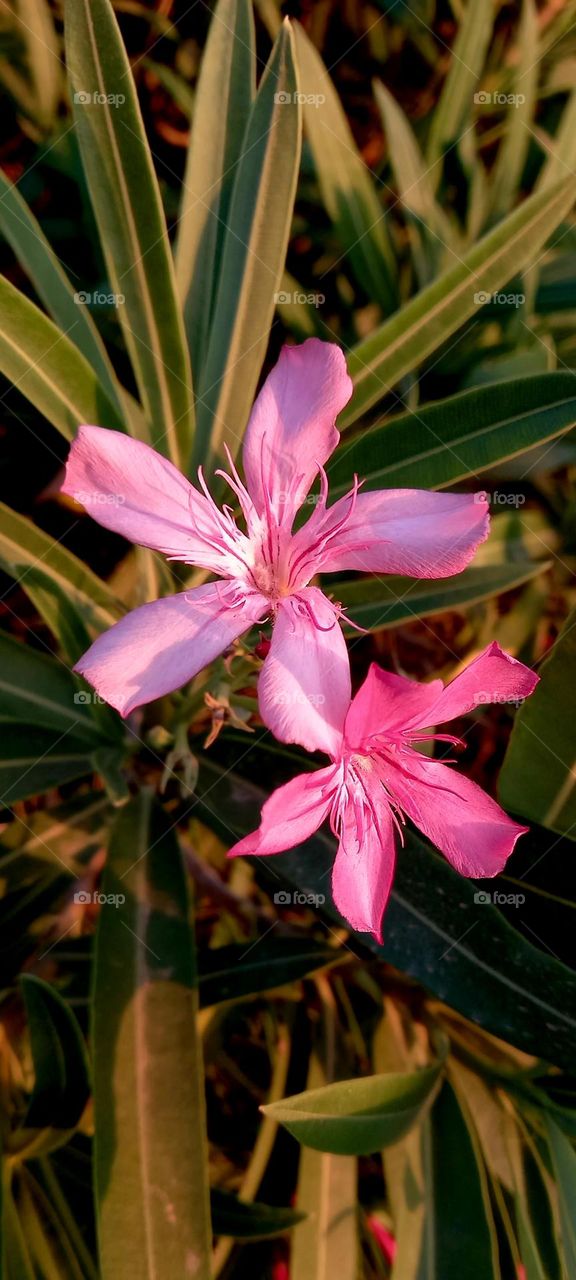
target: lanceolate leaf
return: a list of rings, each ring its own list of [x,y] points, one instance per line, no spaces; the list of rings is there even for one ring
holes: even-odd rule
[[[463,1251],[466,1255],[468,1275],[499,1280],[500,1273],[496,1240],[485,1171],[476,1141],[450,1084],[445,1081],[432,1111],[429,1123],[429,1142],[425,1164],[426,1205],[420,1264],[422,1276],[442,1280],[461,1280]]]
[[[534,694],[519,712],[500,776],[500,790],[503,801],[511,810],[571,838],[576,840],[576,767],[574,757],[574,726],[576,714],[576,612],[572,612],[540,670],[541,679]]]
[[[119,294],[118,313],[150,430],[152,443],[175,462],[187,466],[192,441],[193,411],[190,366],[176,290],[172,259],[159,191],[128,60],[110,0],[67,0],[65,7],[66,52],[74,102],[77,135],[113,293]]]
[[[281,1234],[294,1227],[301,1222],[304,1215],[291,1209],[254,1202],[246,1203],[229,1193],[215,1189],[211,1191],[211,1209],[214,1233],[242,1240],[250,1240],[267,1238]]]
[[[6,279],[0,276],[0,372],[70,441],[74,436],[80,422],[94,422],[104,426],[122,429],[123,424],[117,408],[107,397],[93,368],[70,339],[49,318]]]
[[[365,488],[413,487],[438,489],[471,477],[475,479],[484,471],[533,447],[550,441],[576,424],[576,376],[569,372],[553,372],[490,384],[429,405],[363,432],[350,442],[343,441],[329,468],[332,493],[346,492],[354,472],[366,479]]]
[[[574,1209],[576,1202],[576,1153],[567,1138],[552,1120],[546,1115],[545,1120],[546,1131],[552,1159],[553,1171],[558,1189],[562,1243],[562,1254],[568,1275],[576,1274],[576,1225],[574,1217]]]
[[[416,835],[407,833],[406,848],[399,852],[394,886],[384,922],[385,942],[382,948],[368,934],[356,935],[359,944],[418,980],[452,1006],[494,1034],[540,1057],[544,1044],[554,1062],[572,1069],[576,1050],[576,1019],[572,1010],[576,993],[576,978],[566,966],[529,943],[503,917],[495,907],[473,901],[479,886],[460,876]],[[212,762],[203,759],[197,796],[203,819],[229,843],[257,827],[265,792]],[[325,894],[326,904],[321,911],[343,923],[330,902],[330,873],[335,851],[334,841],[318,834],[297,850],[254,861],[260,876],[273,876],[269,861],[273,862],[275,892],[281,876],[304,892]]]
[[[93,766],[90,748],[85,737],[76,737],[72,729],[37,728],[35,724],[7,723],[0,718],[0,804],[7,807],[16,801],[32,796],[93,772]]]
[[[397,306],[396,267],[386,221],[386,215],[377,195],[374,182],[358,151],[345,114],[331,79],[319,54],[301,26],[295,23],[295,30],[306,131],[313,153],[316,171],[326,209],[337,230],[343,250],[347,255],[359,282],[369,295],[375,298],[387,313]]]
[[[432,1066],[410,1073],[389,1073],[338,1082],[304,1092],[263,1107],[263,1112],[283,1124],[300,1143],[318,1150],[344,1155],[368,1154],[400,1140],[408,1132],[432,1097],[443,1065],[439,1061]]]
[[[468,1],[452,50],[449,69],[439,102],[433,108],[427,155],[428,163],[433,165],[450,144],[458,140],[472,114],[474,90],[481,74],[492,30],[493,12],[492,6]]]
[[[96,947],[92,1038],[96,1132],[95,1158],[101,1271],[103,1280],[134,1274],[145,1280],[191,1275],[197,1280],[209,1280],[211,1239],[206,1175],[207,1161],[204,1113],[202,1058],[195,1021],[197,1007],[194,941],[190,926],[185,877],[176,837],[163,814],[146,792],[122,810],[112,835],[102,890],[110,899],[101,910]]]
[[[483,238],[453,267],[438,278],[348,354],[348,365],[355,382],[355,394],[338,422],[341,427],[357,421],[369,408],[390,391],[403,376],[415,369],[471,316],[481,314],[482,298],[487,301],[489,296],[532,262],[569,210],[576,193],[576,181],[570,176],[554,187],[532,196]]]
[[[48,242],[39,224],[14,184],[0,170],[0,230],[8,241],[49,314],[67,337],[76,345],[95,372],[107,397],[123,418],[124,412],[120,386],[88,307],[75,299],[75,290]]]
[[[450,261],[450,252],[454,245],[456,231],[435,198],[433,181],[409,122],[394,97],[380,81],[374,84],[374,93],[382,118],[388,146],[390,161],[402,205],[412,219],[411,246],[417,274],[421,285],[425,285],[436,273],[436,266],[445,255]]]
[[[33,1091],[23,1123],[25,1128],[38,1128],[51,1127],[71,1130],[77,1125],[89,1095],[88,1065],[84,1041],[73,1013],[59,994],[45,982],[30,974],[24,974],[20,979],[26,1007],[35,1076]]]
[[[549,566],[549,562],[535,564],[525,561],[508,564],[471,567],[451,579],[428,580],[397,577],[358,579],[337,584],[335,594],[352,622],[371,631],[383,630],[412,620],[448,610],[457,610],[516,588],[540,573]]]
[[[290,25],[285,23],[277,40],[250,113],[230,201],[210,341],[198,391],[198,436],[195,456],[198,463],[222,453],[224,442],[236,454],[250,411],[268,340],[268,335],[283,272],[299,166],[301,126],[297,76]]]
[[[517,99],[508,106],[505,132],[498,153],[492,176],[494,209],[495,216],[507,213],[518,191],[531,137],[531,127],[536,101],[536,91],[539,72],[538,37],[538,23],[534,0],[522,0],[522,10],[516,39],[519,53],[511,88],[518,91],[516,95]],[[563,173],[557,173],[557,179],[561,178]]]
[[[71,735],[87,743],[87,749],[94,748],[103,742],[78,691],[78,684],[65,664],[20,643],[5,634],[0,634],[0,719],[41,726]]]
[[[299,980],[318,969],[334,961],[337,955],[333,948],[312,939],[304,943],[294,938],[263,938],[254,950],[247,950],[244,944],[221,947],[202,952],[199,956],[199,984],[200,1003],[204,1006],[230,999],[237,999]]]
[[[113,625],[122,616],[123,606],[102,580],[72,553],[24,517],[0,502],[0,567],[18,582],[34,603],[40,614],[66,650],[63,629],[68,632],[70,615],[75,613],[93,637],[104,629]]]
[[[213,14],[196,93],[190,143],[184,179],[175,262],[178,288],[184,307],[185,322],[195,381],[199,383],[210,334],[231,196],[237,168],[242,156],[244,134],[255,92],[255,41],[251,0],[220,0]]]

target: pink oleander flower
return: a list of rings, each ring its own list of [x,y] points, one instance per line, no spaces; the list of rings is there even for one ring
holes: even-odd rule
[[[356,931],[369,931],[382,942],[381,922],[391,889],[395,863],[395,827],[401,836],[405,815],[437,846],[460,875],[491,878],[501,872],[519,836],[529,829],[514,822],[478,785],[416,749],[418,744],[433,738],[463,745],[450,734],[424,732],[488,702],[516,701],[530,695],[538,681],[537,674],[492,643],[445,687],[440,679],[423,684],[385,671],[373,664],[354,700],[340,702],[338,743],[328,767],[296,777],[275,791],[263,805],[260,828],[234,845],[228,856],[275,854],[296,846],[313,834],[327,818],[339,842],[332,874],[332,893],[337,909]]]
[[[456,495],[415,490],[394,490],[360,493],[356,478],[352,490],[328,508],[325,464],[340,440],[334,421],[350,397],[352,386],[341,349],[313,338],[298,347],[284,347],[253,408],[243,444],[244,485],[228,453],[231,476],[220,470],[240,505],[245,527],[240,529],[229,506],[216,507],[199,468],[199,490],[152,448],[115,431],[81,425],[69,457],[62,491],[82,502],[102,525],[139,544],[156,549],[172,559],[207,569],[221,579],[139,607],[97,639],[75,668],[123,715],[185,684],[248,629],[270,616],[274,623],[271,646],[259,679],[260,714],[277,738],[333,753],[337,747],[339,707],[350,697],[350,674],[346,644],[338,621],[342,609],[311,582],[316,574],[347,569],[437,578],[463,571],[489,530],[485,495]],[[319,475],[321,492],[307,521],[293,533],[295,517]]]

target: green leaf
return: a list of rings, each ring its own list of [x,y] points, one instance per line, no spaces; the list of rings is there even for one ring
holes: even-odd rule
[[[490,295],[530,264],[561,222],[573,203],[576,188],[575,179],[568,177],[555,187],[532,196],[466,253],[461,261],[416,295],[406,306],[353,348],[348,356],[348,367],[355,383],[355,393],[339,420],[340,427],[354,423],[374,404],[392,389],[400,379],[417,368],[472,315],[481,313],[477,294]]]
[[[299,167],[301,122],[292,30],[286,21],[275,44],[249,117],[236,172],[221,252],[221,266],[209,345],[198,391],[198,428],[196,462],[221,454],[224,442],[236,453],[247,422],[266,349],[277,293],[283,273]]]
[[[101,744],[102,740],[78,689],[78,684],[66,665],[19,642],[4,634],[0,634],[0,719],[6,721],[24,722],[57,730],[64,734],[73,733],[74,738],[86,742],[89,749]]]
[[[83,1038],[73,1013],[55,989],[35,975],[23,974],[20,979],[27,1015],[35,1077],[33,1090],[23,1123],[25,1128],[49,1128],[73,1130],[79,1122],[90,1093],[87,1056]]]
[[[186,329],[195,381],[200,381],[212,325],[215,320],[214,309],[231,198],[237,168],[242,158],[244,133],[255,93],[255,38],[251,0],[220,0],[213,15],[201,66],[193,115],[193,121],[184,180],[175,259],[178,288],[183,304]]]
[[[305,1215],[290,1209],[265,1204],[258,1202],[244,1203],[235,1196],[218,1189],[213,1189],[210,1194],[211,1210],[214,1234],[241,1240],[255,1240],[277,1236],[291,1229],[304,1219]]]
[[[472,566],[450,579],[427,580],[396,577],[364,578],[338,583],[335,589],[338,600],[344,607],[352,622],[370,631],[379,631],[440,612],[462,609],[520,586],[548,568],[550,562],[536,563],[525,561],[510,564],[490,565],[477,568]]]
[[[452,246],[455,238],[455,230],[441,207],[436,201],[431,176],[409,122],[396,100],[380,81],[374,83],[374,93],[381,116],[388,144],[390,160],[402,205],[413,219],[411,245],[415,266],[421,285],[425,285],[433,276],[444,252]]]
[[[10,244],[20,264],[32,283],[40,299],[57,326],[76,346],[93,369],[106,395],[117,411],[120,417],[124,417],[121,388],[88,307],[77,302],[77,294],[46,238],[41,227],[15,185],[0,170],[0,230]]]
[[[357,1280],[359,1258],[357,1187],[358,1177],[357,1161],[353,1158],[305,1147],[300,1153],[298,1171],[297,1204],[306,1210],[306,1218],[296,1229],[291,1241],[290,1265],[294,1275],[301,1280],[329,1280],[336,1275],[341,1280]],[[316,1052],[312,1052],[306,1087],[310,1090],[326,1082],[326,1070]]]
[[[498,1253],[484,1167],[473,1135],[450,1084],[446,1080],[430,1115],[430,1145],[425,1177],[429,1183],[420,1267],[422,1277],[432,1276],[440,1280],[462,1280],[462,1257],[466,1255],[466,1273],[471,1277],[499,1280]]]
[[[189,359],[176,291],[174,269],[161,200],[130,67],[110,0],[65,0],[66,55],[72,89],[77,137],[105,257],[111,290],[119,296],[118,314],[154,446],[176,463],[188,465],[193,433],[193,404]]]
[[[576,977],[566,966],[530,943],[493,906],[473,901],[479,887],[456,873],[440,855],[435,853],[417,836],[408,830],[405,849],[399,851],[394,885],[385,920],[385,942],[383,948],[368,935],[357,935],[358,942],[370,952],[419,981],[441,999],[494,1034],[539,1057],[545,1044],[557,1064],[572,1069],[576,1052],[576,1020],[572,1011],[576,994]],[[231,771],[227,773],[214,760],[202,759],[196,800],[204,821],[230,843],[258,827],[260,808],[267,794]],[[335,852],[334,841],[319,833],[296,850],[273,856],[274,892],[281,877],[304,892],[324,894],[326,903],[321,912],[343,924],[330,899],[329,875]],[[257,859],[257,872],[264,877],[273,877],[267,859]]]
[[[431,1100],[442,1069],[442,1059],[433,1065],[414,1072],[384,1074],[337,1082],[303,1092],[262,1107],[263,1112],[282,1124],[303,1145],[317,1150],[343,1155],[366,1155],[399,1141],[411,1128]]]
[[[123,429],[123,422],[116,408],[107,397],[93,368],[73,343],[43,312],[4,277],[0,277],[0,371],[66,438],[72,441],[80,422],[99,422],[102,426]]]
[[[366,481],[365,488],[419,487],[437,489],[471,477],[552,439],[574,426],[576,419],[576,378],[573,373],[553,372],[485,385],[432,404],[365,431],[350,442],[343,442],[329,467],[331,491],[336,496],[350,488],[350,478],[355,472]]]
[[[496,218],[507,213],[515,200],[519,188],[531,138],[531,126],[535,110],[539,70],[538,23],[534,0],[522,0],[522,9],[517,35],[518,58],[515,63],[509,88],[516,96],[520,95],[524,100],[513,102],[508,108],[505,129],[491,177],[493,213]],[[559,172],[558,179],[564,175]]]
[[[531,698],[523,705],[518,715],[500,776],[500,793],[504,803],[510,810],[576,840],[576,766],[574,760],[574,725],[576,714],[576,612],[572,612],[540,669],[540,682]]]
[[[264,937],[255,950],[237,944],[199,952],[199,990],[201,1007],[223,1001],[241,998],[297,981],[332,962],[337,956],[333,948],[312,939],[305,941],[295,938],[275,938],[271,940]]]
[[[186,1276],[193,1259],[195,1280],[209,1280],[211,1247],[204,1110],[202,1054],[195,1021],[197,1006],[195,959],[185,877],[178,845],[172,826],[148,793],[140,795],[121,811],[112,834],[102,890],[110,898],[101,910],[96,943],[92,1037],[96,1134],[95,1168],[102,1280],[134,1274],[142,1278]]]
[[[319,54],[301,26],[296,22],[295,31],[306,132],[309,140],[324,204],[337,232],[343,250],[349,258],[356,277],[365,291],[378,302],[386,313],[395,309],[397,303],[395,258],[387,228],[386,215],[380,203],[373,180],[358,151],[345,114],[332,82]]]
[[[576,1204],[576,1155],[569,1141],[549,1116],[545,1116],[544,1120],[559,1199],[560,1221],[563,1260],[569,1277],[576,1274],[576,1226],[574,1214],[574,1208]]]
[[[492,31],[494,13],[491,5],[468,0],[465,11],[452,48],[449,70],[438,102],[433,108],[427,151],[427,163],[432,167],[451,144],[459,140],[471,120],[474,94],[482,71]]]
[[[67,657],[75,661],[86,646],[82,634],[87,630],[91,639],[120,619],[124,607],[102,580],[72,553],[27,519],[0,502],[0,567],[22,587],[60,643]]]
[[[547,157],[540,172],[536,185],[536,190],[541,191],[545,190],[550,191],[568,171],[573,172],[576,162],[576,91],[573,91],[563,111],[558,132],[554,138],[546,137],[545,146]]]
[[[58,730],[11,722],[7,727],[0,715],[0,805],[8,806],[19,800],[45,791],[93,772],[93,763],[89,745],[84,737],[78,738],[68,729]]]

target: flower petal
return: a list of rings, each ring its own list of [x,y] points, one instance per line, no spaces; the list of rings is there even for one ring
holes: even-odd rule
[[[255,593],[247,596],[242,585],[213,583],[147,604],[131,612],[98,638],[74,668],[91,683],[102,697],[125,716],[135,708],[173,691],[186,683],[248,628],[263,617],[269,607],[265,598]]]
[[[531,669],[504,651],[497,642],[493,642],[443,689],[433,707],[426,710],[426,714],[431,714],[432,719],[419,720],[419,726],[444,723],[465,714],[481,705],[493,703],[512,703],[523,700],[532,693],[540,677]]]
[[[199,537],[199,529],[217,538],[220,531],[214,523],[214,512],[206,498],[195,490],[174,465],[145,443],[134,440],[119,432],[95,426],[82,425],[71,447],[62,491],[81,503],[100,524],[133,542],[218,570],[219,561],[217,550],[206,555],[206,538]]]
[[[316,572],[331,572],[345,570],[399,574],[423,578],[442,578],[461,572],[470,562],[478,546],[487,537],[489,529],[488,505],[485,494],[463,495],[406,489],[359,493],[349,520],[319,554]],[[329,508],[323,530],[324,537],[343,520],[347,503],[351,510],[352,499],[347,495]]]
[[[352,383],[347,373],[344,355],[338,346],[311,338],[299,346],[283,346],[278,362],[269,375],[254,405],[244,440],[243,459],[247,488],[260,515],[264,516],[270,507],[279,524],[290,527],[296,512],[304,501],[317,474],[337,445],[339,436],[334,424],[337,416],[348,401],[352,392]]]
[[[339,765],[330,765],[324,769],[295,777],[272,793],[262,807],[260,827],[254,832],[240,840],[230,850],[227,856],[275,854],[294,847],[308,838],[319,828],[329,812],[334,792],[334,786],[339,770]]]
[[[502,871],[518,839],[529,828],[516,824],[494,800],[472,781],[442,763],[420,756],[415,751],[408,762],[400,768],[395,762],[387,772],[386,779],[390,792],[410,819],[447,858],[453,867],[462,875],[474,877],[493,877]]]
[[[377,733],[391,733],[403,730],[407,723],[414,722],[418,725],[435,723],[427,718],[430,708],[436,705],[443,689],[442,681],[438,679],[423,683],[386,671],[373,662],[364,682],[353,699],[345,722],[345,738],[350,748],[357,748],[370,736]]]
[[[373,778],[368,776],[364,784],[370,807],[370,817],[362,823],[359,803],[349,802],[344,812],[342,833],[332,873],[332,891],[335,905],[355,931],[371,933],[382,943],[382,919],[392,887],[395,864],[394,824],[390,807],[383,797],[384,793],[374,773]]]
[[[338,619],[338,611],[318,588],[309,587],[279,602],[273,631],[270,651],[260,674],[258,691],[260,713],[264,722],[280,741],[297,743],[311,751],[320,750],[335,759],[340,757],[344,720],[349,706],[351,687],[349,661],[346,645]]]

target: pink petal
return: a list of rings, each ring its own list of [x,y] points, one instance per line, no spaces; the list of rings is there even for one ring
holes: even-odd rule
[[[505,652],[497,642],[493,642],[444,688],[433,707],[425,712],[433,717],[429,720],[419,720],[419,726],[444,723],[485,704],[496,703],[513,703],[530,696],[540,679],[534,671]]]
[[[174,465],[150,447],[119,432],[95,426],[82,425],[71,447],[62,491],[81,503],[100,524],[131,541],[196,563],[209,561],[206,567],[218,566],[217,552],[206,557],[206,540],[198,537],[199,528],[217,536],[218,531],[214,526],[212,508],[203,495],[199,494]]]
[[[280,741],[298,743],[310,751],[323,751],[334,759],[339,758],[342,744],[342,732],[351,692],[349,660],[345,641],[338,620],[338,612],[318,588],[309,587],[279,602],[273,631],[270,651],[260,675],[258,691],[260,713],[264,722]]]
[[[345,738],[350,747],[357,748],[370,736],[377,733],[393,733],[403,730],[406,724],[414,721],[418,725],[435,723],[427,718],[430,708],[436,705],[443,689],[442,681],[438,679],[424,684],[389,672],[373,663],[364,682],[352,701],[345,721]]]
[[[349,521],[319,556],[317,572],[331,572],[345,570],[399,574],[423,578],[442,578],[461,572],[470,562],[478,546],[487,537],[489,529],[488,505],[484,494],[464,495],[405,489],[359,493]],[[351,502],[350,497],[343,497],[328,510],[329,520],[323,532],[338,524]]]
[[[334,793],[334,786],[339,770],[338,765],[331,765],[326,768],[296,777],[274,791],[262,807],[260,826],[258,830],[243,838],[230,849],[228,856],[268,855],[278,853],[296,846],[311,836],[321,825],[329,811]]]
[[[316,476],[338,443],[339,435],[335,427],[335,419],[352,395],[352,384],[347,372],[343,352],[335,345],[312,338],[297,346],[283,346],[278,362],[268,377],[254,405],[244,440],[243,459],[247,487],[259,513],[266,516],[269,506],[279,522],[290,528],[296,512],[304,501]]]
[[[387,784],[394,798],[412,821],[445,856],[459,874],[474,877],[493,877],[502,871],[519,837],[529,829],[512,821],[500,806],[477,785],[448,766],[414,753],[401,769],[395,763],[387,773]]]
[[[269,603],[256,592],[234,606],[226,602],[234,599],[233,591],[243,592],[241,585],[213,583],[145,605],[131,612],[98,638],[74,668],[89,681],[103,698],[125,716],[135,708],[175,690],[187,682],[232,643],[240,634],[265,615]]]
[[[395,864],[394,824],[391,811],[375,772],[365,776],[364,787],[369,803],[369,809],[362,809],[357,796],[351,798],[345,809],[342,833],[333,868],[332,881],[333,899],[338,910],[356,931],[371,933],[382,943],[382,919],[392,887]]]

